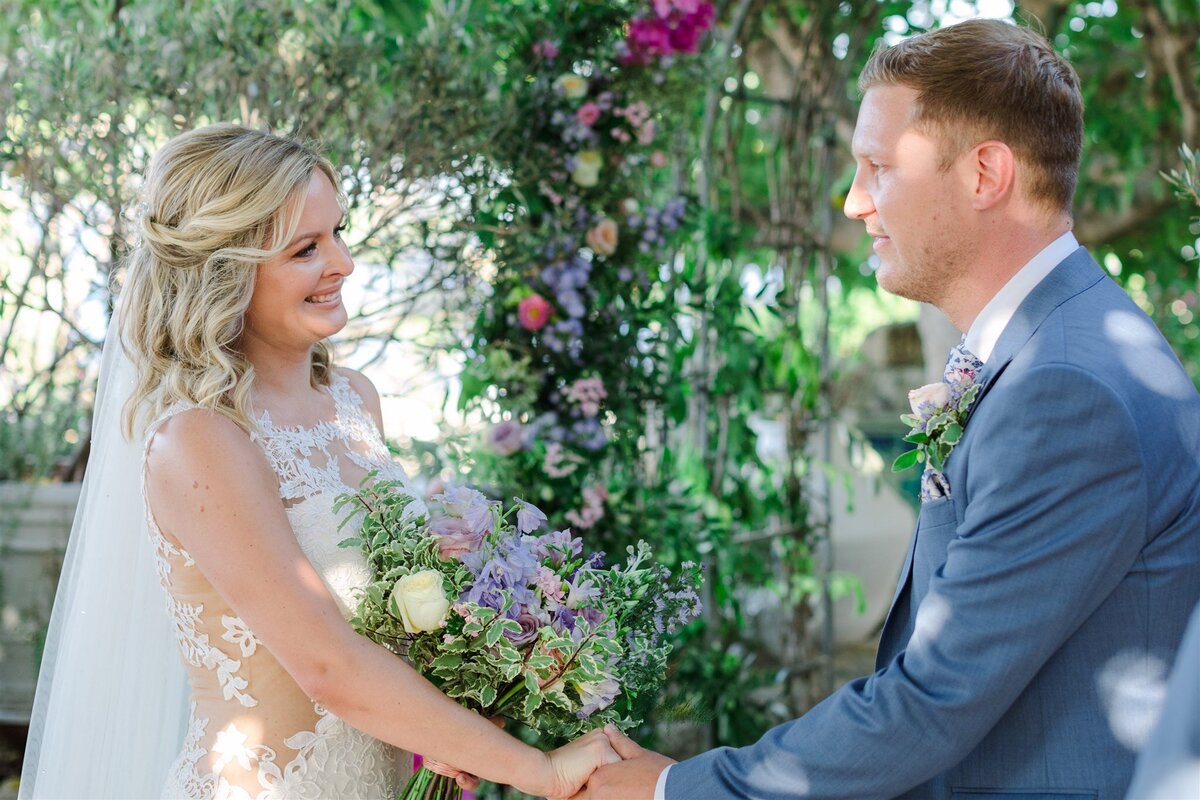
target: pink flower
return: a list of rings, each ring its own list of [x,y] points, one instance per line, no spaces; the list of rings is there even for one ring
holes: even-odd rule
[[[631,21],[628,36],[628,42],[633,54],[664,55],[670,53],[670,28],[663,20],[654,18],[639,18]]]
[[[544,298],[537,294],[532,294],[520,301],[518,308],[518,315],[520,323],[526,330],[533,331],[539,330],[547,324],[551,311],[550,303]]]
[[[555,59],[560,52],[556,44],[550,40],[543,40],[533,44],[533,51],[536,56],[550,60]]]
[[[581,124],[590,127],[598,120],[601,115],[601,110],[598,105],[594,102],[589,101],[580,106],[575,113],[576,120]]]
[[[608,497],[607,489],[600,485],[594,485],[583,489],[583,508],[578,511],[570,510],[563,516],[576,527],[590,529],[605,516],[604,504]]]
[[[543,565],[538,568],[538,572],[533,583],[536,588],[541,590],[544,596],[548,599],[561,604],[564,600],[564,594],[561,578],[551,569]]]
[[[571,475],[583,461],[576,455],[566,451],[560,442],[551,442],[547,445],[543,465],[543,471],[552,478],[559,478]]]
[[[654,120],[649,120],[638,129],[637,137],[639,144],[646,145],[651,144],[654,140],[656,132],[656,126]]]
[[[649,156],[649,161],[652,166],[659,168],[666,166],[668,162],[666,154],[661,151],[655,151]]]
[[[587,232],[585,239],[588,246],[598,255],[607,257],[615,253],[618,243],[618,227],[615,221],[608,218],[604,218]]]

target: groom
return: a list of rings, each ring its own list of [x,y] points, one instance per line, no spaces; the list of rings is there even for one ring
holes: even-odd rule
[[[927,474],[920,516],[881,639],[874,674],[848,684],[799,719],[771,729],[754,746],[714,750],[676,764],[609,731],[625,761],[599,769],[580,796],[590,798],[892,798],[1123,798],[1130,780],[1135,754],[1156,713],[1153,703],[1200,593],[1200,397],[1156,327],[1073,239],[1071,209],[1082,141],[1082,105],[1076,74],[1040,35],[999,21],[969,21],[912,38],[872,56],[858,82],[864,93],[852,147],[858,170],[845,204],[846,215],[863,221],[879,260],[878,281],[888,291],[938,306],[965,335],[966,353],[956,352],[954,381],[973,380],[979,387],[964,434],[940,474]]]

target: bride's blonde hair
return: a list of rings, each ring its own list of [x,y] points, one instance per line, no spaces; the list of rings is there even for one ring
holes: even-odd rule
[[[129,257],[127,277],[122,291],[121,340],[137,371],[137,384],[123,411],[126,436],[132,436],[142,414],[153,420],[169,405],[181,401],[221,413],[245,429],[254,428],[248,399],[255,371],[238,347],[259,264],[281,253],[294,234],[311,177],[317,169],[327,176],[346,207],[333,166],[308,146],[287,138],[224,123],[192,130],[171,140],[157,153],[146,176],[139,240]],[[313,347],[311,380],[314,386],[330,383],[331,363],[330,347],[323,340]]]

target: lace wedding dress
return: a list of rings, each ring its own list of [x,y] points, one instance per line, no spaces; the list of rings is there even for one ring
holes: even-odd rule
[[[410,772],[411,757],[353,728],[312,701],[215,590],[180,544],[159,530],[147,506],[150,536],[155,548],[159,579],[167,594],[167,606],[192,691],[190,720],[183,750],[169,772],[163,797],[243,800],[279,798],[393,798]],[[373,468],[384,478],[406,481],[402,468],[392,462],[370,415],[346,377],[337,374],[328,390],[335,402],[336,417],[311,427],[277,427],[265,411],[252,438],[263,450],[278,478],[281,498],[298,542],[348,619],[357,603],[356,592],[370,582],[370,571],[359,549],[336,546],[354,529],[340,530],[332,507],[335,497],[352,489]],[[147,429],[146,445],[163,420],[189,409],[175,405]]]

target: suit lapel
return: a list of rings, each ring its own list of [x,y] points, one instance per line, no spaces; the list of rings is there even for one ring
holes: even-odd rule
[[[976,409],[995,381],[1038,328],[1058,306],[1102,280],[1106,274],[1084,248],[1080,247],[1056,266],[1030,293],[1021,304],[1002,333],[990,357],[981,371],[978,380],[981,388],[974,405]],[[910,588],[916,542],[920,529],[920,516],[899,577],[899,582],[883,627],[876,667],[882,667],[878,660],[892,657],[884,650],[903,649],[904,643],[894,641],[896,626],[904,624],[895,611]],[[954,463],[952,455],[948,464]]]

